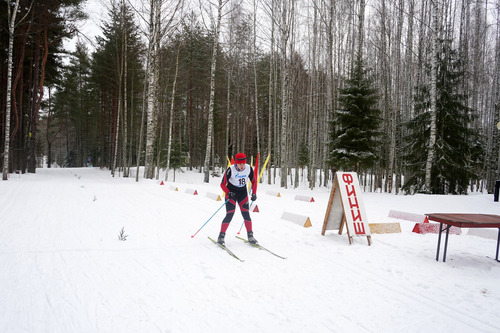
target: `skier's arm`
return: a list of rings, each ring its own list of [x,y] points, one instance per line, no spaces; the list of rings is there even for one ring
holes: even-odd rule
[[[221,189],[222,189],[226,196],[226,198],[229,191],[229,190],[227,186],[228,181],[231,176],[231,170],[229,167],[224,174],[224,175],[220,184]]]
[[[251,166],[250,169],[249,180],[252,182],[251,191],[252,194],[256,194],[257,188],[257,177],[255,175],[254,170]]]

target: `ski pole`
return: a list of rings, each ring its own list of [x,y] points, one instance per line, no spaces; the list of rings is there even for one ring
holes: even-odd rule
[[[194,238],[197,233],[205,226],[218,211],[230,200],[228,198],[213,214],[201,227],[196,233],[191,236],[191,238]]]

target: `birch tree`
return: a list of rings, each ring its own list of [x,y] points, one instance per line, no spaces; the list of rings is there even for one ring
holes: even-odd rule
[[[206,149],[204,165],[204,182],[207,183],[209,182],[209,171],[211,151],[212,147],[213,131],[214,124],[213,123],[214,116],[215,90],[215,75],[217,62],[218,48],[221,25],[222,16],[222,12],[223,8],[228,1],[229,0],[218,0],[217,13],[217,17],[215,26],[214,41],[213,46],[211,63],[210,80],[210,96],[208,114],[207,137]]]
[[[288,124],[288,118],[290,98],[289,91],[290,70],[288,58],[288,47],[290,46],[291,28],[292,30],[293,5],[294,1],[290,0],[281,0],[281,18],[279,26],[280,36],[280,55],[281,91],[281,138],[280,147],[281,184],[280,182],[281,187],[287,188],[287,178],[288,166],[287,155],[289,131]]]
[[[312,43],[310,47],[310,60],[312,71],[309,83],[309,100],[308,104],[309,112],[309,148],[308,165],[309,163],[308,174],[309,183],[311,189],[315,187],[316,181],[316,164],[317,154],[318,132],[318,120],[317,122],[319,105],[319,70],[318,66],[319,60],[318,52],[319,46],[319,7],[315,4],[313,8],[312,33]],[[302,152],[304,153],[304,147],[302,147]]]
[[[402,106],[399,125],[406,121],[412,113],[412,107],[413,85],[415,73],[415,67],[413,63],[414,23],[415,5],[415,1],[411,0],[408,4],[407,26],[406,45],[402,70]],[[402,154],[403,156],[402,146],[403,142],[402,138],[405,134],[404,130],[399,128],[398,148],[401,153],[399,159],[399,163],[395,166],[403,166],[403,161]],[[397,194],[402,185],[402,169],[401,172],[396,171],[396,180],[395,184],[396,192]]]
[[[435,152],[436,134],[436,122],[437,102],[436,104],[437,96],[437,53],[438,31],[438,0],[432,0],[432,30],[431,67],[430,79],[431,83],[430,94],[430,132],[427,157],[425,169],[425,191],[430,193],[431,189],[431,175]]]
[[[123,28],[123,86],[124,84],[123,91],[123,124],[122,129],[123,134],[122,143],[122,153],[123,177],[129,177],[129,168],[127,154],[128,130],[128,123],[127,119],[128,109],[128,93],[127,95],[128,87],[128,33],[126,25],[124,21]],[[125,19],[125,5],[123,2],[123,16]]]
[[[336,34],[337,28],[335,17],[336,13],[336,0],[328,0],[330,1],[324,4],[327,9],[325,18],[323,20],[326,27],[327,55],[328,53],[327,64],[327,92],[326,113],[323,130],[323,143],[324,141],[322,152],[324,161],[327,161],[328,151],[328,145],[326,144],[328,141],[328,126],[333,118],[335,117],[335,111],[337,86],[335,78],[335,57],[334,59],[335,41],[334,39]],[[324,171],[327,175],[328,170],[324,162]],[[328,178],[325,174],[324,185],[326,186]]]
[[[171,100],[170,114],[169,123],[168,142],[167,153],[167,162],[165,180],[166,182],[168,179],[168,172],[170,168],[171,151],[172,145],[172,132],[173,128],[175,99],[177,83],[177,79],[179,66],[179,60],[181,45],[180,41],[177,50],[175,70],[172,87]]]
[[[122,0],[121,5],[121,12],[120,23],[122,36],[121,51],[116,53],[117,60],[116,62],[117,66],[118,86],[118,105],[116,117],[116,126],[114,142],[114,153],[112,166],[111,173],[114,178],[118,157],[119,143],[120,123],[120,119],[121,115],[125,112],[123,105],[123,94],[126,89],[126,86],[123,88],[124,82],[123,78],[126,72],[126,54],[126,42],[127,44],[125,21],[125,8],[124,1]],[[126,135],[124,130],[124,135],[124,142],[126,142]]]
[[[14,35],[16,22],[16,18],[19,5],[19,0],[16,0],[13,10],[12,10],[10,2],[7,2],[8,17],[9,33],[8,51],[7,60],[8,64],[7,69],[7,80],[6,103],[5,131],[5,138],[3,166],[3,180],[8,180],[9,166],[9,155],[10,133],[10,125],[11,103],[12,76],[13,60],[13,53]]]
[[[264,9],[270,18],[270,37],[269,44],[270,42],[269,55],[269,69],[268,92],[268,118],[267,137],[268,139],[266,148],[267,152],[266,156],[271,154],[277,133],[275,130],[273,133],[273,124],[276,124],[275,118],[276,110],[276,63],[275,40],[275,29],[276,25],[275,12],[277,4],[277,0],[271,0],[270,3],[266,3]],[[271,163],[268,163],[267,167],[268,173],[268,184],[271,184],[272,177],[271,168]]]
[[[492,75],[493,77],[493,83],[491,89],[491,95],[490,112],[492,121],[494,126],[490,146],[487,150],[490,158],[486,160],[491,161],[487,166],[488,172],[488,182],[487,187],[489,192],[493,192],[495,183],[495,180],[500,179],[500,2],[497,2],[496,11],[495,34],[494,63]]]
[[[154,175],[154,145],[156,137],[157,113],[157,93],[159,70],[160,33],[161,13],[161,1],[151,0],[150,3],[149,40],[147,74],[148,86],[147,85],[146,138],[145,173],[143,177],[153,179]]]
[[[258,80],[257,71],[257,0],[253,0],[253,59],[254,81],[254,103],[255,125],[256,136],[257,148],[257,153],[260,153],[260,145],[259,124],[259,111],[258,96],[259,98],[257,80]]]
[[[155,171],[154,154],[154,149],[158,128],[158,94],[160,70],[160,49],[162,40],[166,37],[175,26],[174,22],[178,14],[183,9],[184,0],[173,0],[169,1],[161,0],[150,0],[150,14],[148,23],[149,27],[148,38],[148,62],[147,67],[148,69],[147,78],[146,128],[146,144],[145,167],[145,178],[153,179]],[[163,11],[164,7],[171,11],[167,13]]]

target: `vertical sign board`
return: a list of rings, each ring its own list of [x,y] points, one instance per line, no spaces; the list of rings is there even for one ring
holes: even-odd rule
[[[361,190],[356,172],[337,172],[335,176],[325,216],[322,234],[323,236],[327,230],[339,230],[339,234],[342,234],[342,230],[345,224],[347,231],[350,244],[352,244],[352,236],[366,236],[370,246],[371,244],[371,234],[365,209],[361,196]]]
[[[343,223],[344,214],[343,208],[338,187],[337,176],[335,175],[328,203],[326,212],[322,231],[322,235],[325,235],[326,230],[339,230],[339,234],[343,233],[342,232],[341,227]]]

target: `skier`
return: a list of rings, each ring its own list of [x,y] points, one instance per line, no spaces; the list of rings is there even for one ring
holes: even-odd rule
[[[219,236],[217,242],[222,245],[224,245],[224,237],[235,212],[237,202],[239,205],[241,213],[244,219],[245,226],[247,231],[248,241],[253,244],[257,244],[257,240],[254,238],[252,228],[252,223],[249,212],[249,207],[247,187],[248,180],[252,181],[251,194],[251,200],[254,201],[257,199],[256,192],[257,183],[253,168],[248,164],[246,164],[246,155],[243,153],[239,153],[235,155],[235,163],[230,166],[226,171],[220,185],[226,196],[229,199],[226,203],[226,215],[222,222]]]

